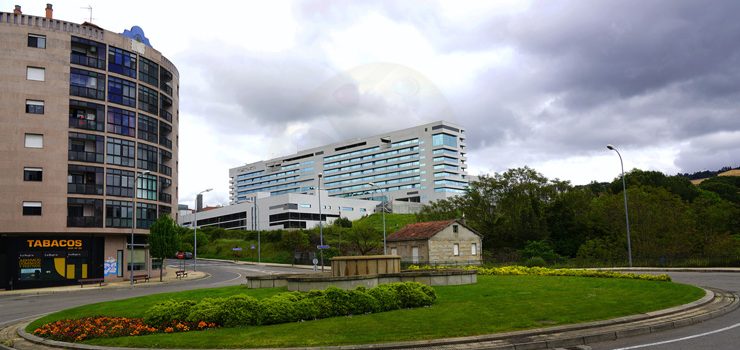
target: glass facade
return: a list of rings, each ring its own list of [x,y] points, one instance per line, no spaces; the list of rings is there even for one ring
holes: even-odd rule
[[[457,138],[456,136],[444,133],[440,133],[442,134],[434,134],[432,138],[433,147],[434,146],[443,146],[457,147]]]
[[[123,79],[112,77],[108,77],[108,101],[130,107],[136,107],[136,83]]]
[[[96,131],[103,131],[105,126],[104,121],[104,114],[105,106],[100,104],[89,102],[74,100],[69,100],[69,127]]]
[[[108,54],[108,71],[131,77],[136,79],[137,59],[136,54],[109,45]]]
[[[108,137],[107,144],[107,150],[106,161],[108,164],[112,164],[130,167],[133,167],[135,162],[135,142],[111,137]]]
[[[83,97],[101,100],[105,100],[105,74],[98,73],[90,71],[74,68],[70,68],[70,95]]]
[[[107,120],[107,131],[113,133],[126,136],[135,137],[136,117],[136,113],[134,112],[119,108],[113,107],[108,107]]]

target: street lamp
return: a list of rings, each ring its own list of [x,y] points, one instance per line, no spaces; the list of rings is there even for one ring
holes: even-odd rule
[[[606,147],[610,150],[615,151],[619,156],[622,174],[623,189],[624,199],[625,215],[626,221],[627,239],[628,249],[628,257],[629,267],[633,267],[632,260],[631,245],[630,230],[630,226],[629,221],[627,200],[626,183],[624,171],[623,161],[620,153],[613,145],[609,144]]]
[[[324,248],[323,239],[322,210],[321,201],[321,179],[323,175],[322,173],[318,173],[318,185],[317,192],[318,196],[319,216],[320,241],[320,245],[319,247],[321,263],[321,268],[322,274],[324,271],[324,263],[323,252]]]
[[[213,190],[214,189],[210,188],[199,192],[196,196],[196,200],[194,216],[194,252],[193,257],[194,261],[193,270],[194,272],[197,271],[197,218],[197,214],[198,210],[197,205],[197,197],[202,194]]]
[[[260,232],[258,229],[258,215],[257,198],[257,194],[250,200],[244,201],[247,203],[252,203],[253,205],[251,217],[252,217],[252,230],[257,232],[258,236],[258,243],[257,247],[258,253],[258,264],[261,263],[261,241]],[[246,228],[246,221],[245,223],[245,230]]]
[[[145,170],[140,173],[138,171],[133,185],[134,189],[132,195],[133,204],[132,209],[133,217],[131,233],[130,250],[130,260],[129,264],[130,272],[130,283],[133,288],[134,283],[133,274],[134,245],[134,233],[136,225],[136,195],[138,184],[138,180],[142,177],[149,174],[150,172],[149,170]]]
[[[386,236],[386,226],[385,215],[386,197],[387,196],[383,195],[382,208],[382,212],[383,232],[383,241],[384,255],[387,255]],[[371,182],[367,183],[372,187],[379,189],[379,188],[375,183]]]

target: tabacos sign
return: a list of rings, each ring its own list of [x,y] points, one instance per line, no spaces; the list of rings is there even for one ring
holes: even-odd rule
[[[83,239],[27,239],[26,242],[28,248],[55,248],[78,249],[82,249],[83,245]]]

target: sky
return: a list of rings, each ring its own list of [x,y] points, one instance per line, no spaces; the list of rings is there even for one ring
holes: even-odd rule
[[[192,206],[196,192],[213,188],[204,198],[207,205],[228,204],[228,169],[252,162],[292,154],[303,149],[358,137],[369,136],[439,120],[448,120],[466,127],[470,175],[490,174],[528,165],[546,176],[578,184],[612,180],[620,174],[619,156],[605,147],[613,143],[623,156],[625,171],[636,168],[673,174],[740,166],[740,26],[738,1],[625,0],[599,1],[331,1],[125,1],[67,0],[54,4],[54,18],[80,23],[89,20],[91,5],[94,24],[116,33],[140,25],[153,46],[178,66],[180,80],[179,202]],[[0,0],[0,11],[11,12],[14,4],[20,4],[25,14],[43,16],[46,1]]]

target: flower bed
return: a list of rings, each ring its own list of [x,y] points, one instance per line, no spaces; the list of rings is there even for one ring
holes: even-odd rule
[[[196,323],[186,322],[175,322],[157,327],[149,326],[142,318],[108,317],[101,316],[99,317],[89,317],[71,320],[67,319],[58,321],[44,325],[34,331],[35,335],[56,340],[64,341],[77,342],[88,339],[106,337],[135,336],[162,332],[166,333],[181,332],[192,330],[200,330],[216,327],[216,324],[201,321]]]
[[[665,281],[670,282],[671,278],[666,274],[657,275],[643,274],[625,273],[609,271],[583,270],[577,269],[555,269],[540,267],[510,266],[488,268],[479,266],[450,267],[442,266],[436,266],[434,267],[426,265],[422,266],[412,265],[407,269],[412,270],[441,269],[450,268],[460,268],[468,270],[476,270],[479,275],[526,275],[549,276],[565,276],[588,277],[613,278],[634,279],[656,281]]]

